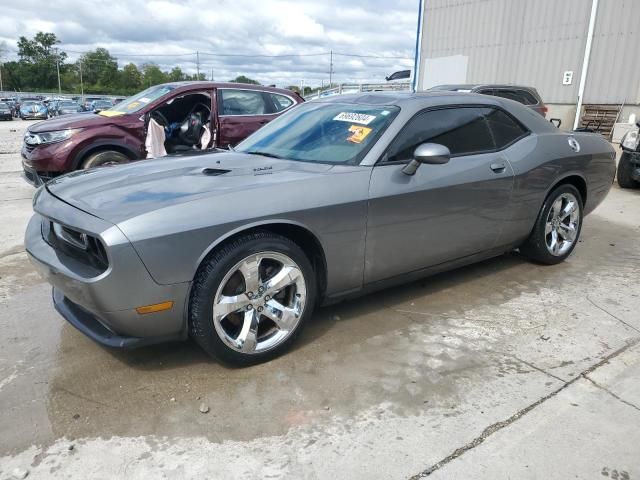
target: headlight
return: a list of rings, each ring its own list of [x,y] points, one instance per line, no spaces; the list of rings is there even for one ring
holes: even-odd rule
[[[25,136],[25,143],[33,146],[43,144],[48,144],[60,142],[68,139],[72,136],[81,131],[83,129],[66,129],[68,130],[50,131],[52,132],[32,133],[28,132]]]
[[[632,131],[625,134],[622,139],[621,144],[623,148],[635,151],[638,146],[639,137],[637,131]]]

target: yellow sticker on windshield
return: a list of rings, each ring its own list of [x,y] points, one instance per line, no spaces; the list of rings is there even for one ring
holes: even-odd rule
[[[370,128],[357,125],[351,125],[348,131],[352,134],[347,138],[347,142],[348,141],[359,144],[363,142],[366,137],[371,133],[372,129]]]
[[[133,103],[129,104],[127,108],[130,109],[134,108],[140,105],[140,102],[136,102],[138,101],[134,102],[131,102]]]

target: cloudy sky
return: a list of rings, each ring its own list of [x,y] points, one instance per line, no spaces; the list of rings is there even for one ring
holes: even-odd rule
[[[112,0],[100,2],[89,0],[2,0],[0,11],[0,41],[6,41],[11,51],[8,57],[15,58],[15,44],[20,35],[31,37],[38,31],[54,32],[62,42],[61,47],[73,61],[82,52],[103,46],[117,56],[121,66],[130,61],[139,64],[152,61],[167,70],[176,65],[191,73],[196,71],[196,51],[200,52],[200,71],[224,81],[243,73],[266,84],[275,83],[280,86],[292,84],[318,85],[329,78],[329,56],[323,53],[334,50],[334,82],[384,81],[384,76],[394,71],[411,67],[415,40],[418,0],[383,1],[307,0],[288,1],[270,0]],[[339,53],[393,58],[342,57]],[[308,55],[275,58],[271,55]]]

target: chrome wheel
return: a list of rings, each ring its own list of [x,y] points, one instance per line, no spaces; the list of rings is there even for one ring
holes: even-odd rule
[[[563,193],[556,198],[552,205],[547,216],[545,227],[545,241],[548,251],[555,256],[562,256],[570,250],[576,240],[580,224],[580,206],[578,201],[574,195],[570,193]]]
[[[272,349],[287,339],[297,327],[305,309],[307,293],[306,284],[300,267],[288,256],[275,252],[263,252],[246,257],[230,269],[221,282],[214,297],[213,312],[214,327],[220,339],[233,350],[246,354],[260,353]]]

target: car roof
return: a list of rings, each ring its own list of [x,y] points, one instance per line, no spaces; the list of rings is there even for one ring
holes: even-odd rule
[[[442,91],[408,92],[407,91],[389,92],[368,92],[338,95],[334,95],[312,100],[313,102],[332,103],[346,103],[368,105],[381,105],[415,106],[420,109],[445,104],[465,104],[469,103],[498,104],[497,97],[492,97],[484,95],[462,92],[444,90]]]
[[[205,88],[231,88],[251,90],[260,90],[269,91],[275,93],[281,93],[290,96],[296,96],[297,94],[290,90],[273,87],[251,84],[228,82],[195,81],[182,81],[180,82],[175,82],[167,83],[157,86],[171,86],[177,89],[182,89],[187,90]]]
[[[526,90],[530,92],[535,92],[537,95],[537,90],[533,87],[521,85],[513,84],[446,84],[432,87],[430,90],[433,91],[468,90],[476,90],[484,88],[512,89],[517,89]]]
[[[558,130],[539,114],[521,103],[505,98],[474,93],[442,90],[442,91],[408,92],[404,91],[398,92],[368,92],[330,96],[312,100],[308,103],[324,103],[351,104],[373,106],[399,106],[404,113],[403,117],[409,117],[418,112],[432,107],[473,105],[482,106],[493,106],[500,107],[514,116],[528,128],[537,132]]]

